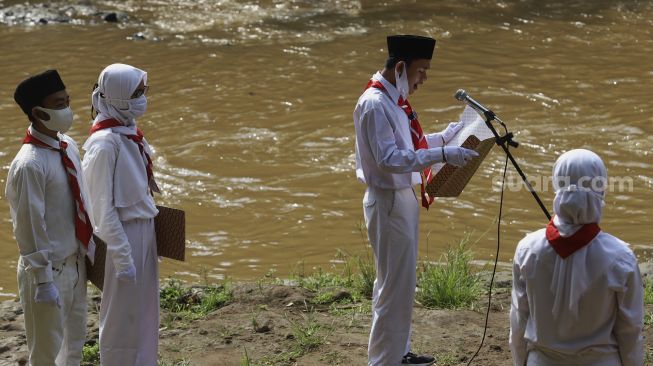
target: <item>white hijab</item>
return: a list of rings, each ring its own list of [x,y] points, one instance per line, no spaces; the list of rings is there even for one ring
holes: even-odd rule
[[[603,162],[597,154],[585,149],[575,149],[561,155],[556,162],[553,169],[553,185],[556,192],[554,200],[555,223],[563,236],[570,236],[579,229],[582,225],[590,223],[599,223],[601,219],[607,181],[607,171]]]
[[[585,149],[577,149],[566,152],[559,157],[553,168],[553,185],[556,190],[554,201],[554,223],[563,237],[570,237],[585,224],[600,222],[607,183],[607,171],[603,162],[597,154]],[[564,321],[578,319],[578,303],[580,298],[593,283],[601,277],[602,271],[597,269],[601,268],[605,269],[612,259],[605,256],[597,257],[588,253],[591,244],[580,249],[567,258],[556,256],[552,281],[550,289],[554,297],[554,304],[552,310],[554,318]],[[569,312],[562,310],[563,305],[567,308]],[[593,241],[600,240],[598,235]],[[572,315],[570,320],[566,314]]]
[[[135,119],[144,113],[146,104],[146,98],[144,95],[135,99],[130,98],[142,80],[147,85],[147,73],[144,71],[129,65],[117,63],[107,66],[100,74],[98,80],[98,87],[92,92],[92,105],[99,113],[95,120],[95,122],[111,118],[115,119],[127,126],[135,125]],[[138,109],[141,109],[140,114]]]

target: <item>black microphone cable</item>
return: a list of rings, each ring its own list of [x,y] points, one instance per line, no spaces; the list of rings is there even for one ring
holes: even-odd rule
[[[501,223],[503,204],[505,185],[505,179],[507,171],[508,159],[508,154],[506,154],[501,185],[500,201],[498,218],[497,229],[497,244],[494,265],[491,277],[489,289],[488,302],[482,339],[480,344],[475,354],[471,358],[467,364],[469,366],[482,349],[487,332],[488,327],[489,315],[491,307],[492,293],[493,285],[496,273],[500,248],[500,243]],[[504,129],[506,134],[508,133],[507,126],[502,122],[500,122]],[[509,149],[509,146],[505,147]]]

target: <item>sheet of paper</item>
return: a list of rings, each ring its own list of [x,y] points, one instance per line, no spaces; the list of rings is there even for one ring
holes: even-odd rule
[[[459,147],[472,135],[477,137],[481,142],[494,137],[493,133],[491,131],[487,126],[484,120],[474,109],[469,106],[466,106],[459,118],[459,122],[463,122],[464,126],[445,146],[455,146]],[[446,164],[442,163],[439,163],[432,166],[432,171],[434,175]]]

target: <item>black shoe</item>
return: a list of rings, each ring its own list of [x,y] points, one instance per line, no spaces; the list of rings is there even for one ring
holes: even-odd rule
[[[427,355],[418,355],[408,352],[402,359],[402,365],[426,366],[432,365],[435,361],[434,357]]]

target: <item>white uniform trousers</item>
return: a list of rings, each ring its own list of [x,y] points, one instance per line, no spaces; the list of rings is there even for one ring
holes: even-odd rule
[[[132,256],[136,270],[136,284],[117,280],[116,271],[108,252],[105,270],[104,287],[102,297],[100,315],[100,357],[102,366],[157,366],[159,316],[159,298],[158,261],[156,245],[156,239],[153,219],[136,219],[125,222],[121,222],[131,246]]]
[[[61,307],[49,304],[37,303],[34,300],[37,285],[34,281],[33,275],[25,268],[25,264],[20,259],[17,268],[20,301],[24,312],[25,327],[29,356],[29,365],[34,366],[79,366],[82,359],[82,351],[86,336],[86,314],[87,310],[86,293],[86,269],[83,254],[74,254],[62,261],[52,263],[53,273],[53,282],[59,293]]]
[[[374,284],[372,304],[372,324],[368,348],[368,366],[399,366],[402,358],[410,349],[410,338],[413,303],[415,295],[419,213],[419,207],[413,188],[395,190],[377,188],[370,185],[366,191],[363,202],[365,218],[369,239],[375,255],[376,278]]]

